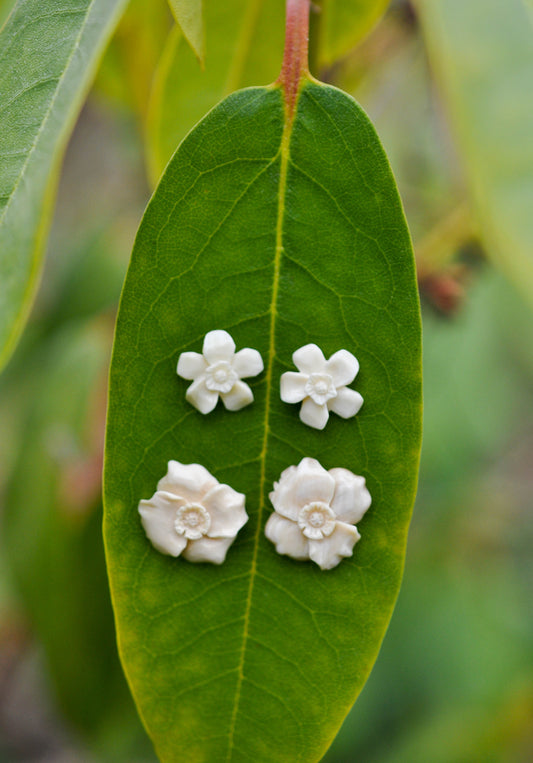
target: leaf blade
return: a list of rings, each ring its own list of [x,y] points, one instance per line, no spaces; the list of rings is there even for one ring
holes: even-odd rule
[[[236,93],[213,110],[188,136],[169,165],[141,225],[122,299],[112,365],[105,480],[106,547],[122,657],[142,714],[162,760],[202,760],[313,761],[321,758],[372,666],[399,587],[408,520],[415,489],[420,433],[420,330],[411,247],[399,201],[384,154],[366,117],[349,97],[332,88],[305,83],[291,133],[287,129],[280,89],[254,88]],[[344,466],[365,475],[375,502],[361,526],[362,539],[353,557],[328,573],[277,555],[262,533],[269,509],[268,491],[282,470],[307,455],[317,457],[325,467]],[[169,458],[203,464],[220,480],[245,493],[249,520],[220,568],[173,563],[148,547],[137,517],[137,500],[150,495]],[[323,433],[301,425],[296,409],[279,401],[278,376],[290,368],[292,351],[308,341],[316,341],[328,356],[342,347],[352,348],[362,363],[360,384],[366,403],[355,421],[331,420]],[[234,415],[219,408],[205,418],[190,408],[176,388],[175,365],[179,351],[198,350],[204,333],[214,328],[227,328],[240,346],[257,347],[264,357],[266,373],[252,383],[256,402]],[[317,158],[315,138],[329,136],[327,156]],[[356,163],[340,182],[339,171],[347,162]],[[393,366],[398,388],[391,388],[388,366]]]
[[[203,23],[203,5],[202,0],[169,0],[172,11],[186,39],[195,53],[200,62],[204,63],[205,55],[204,28]]]
[[[320,61],[322,66],[330,65],[336,60],[344,55],[368,34],[384,13],[389,4],[389,0],[352,0],[348,4],[342,0],[324,0],[320,11],[324,18],[319,22],[324,25],[320,54]]]
[[[4,129],[0,131],[0,274],[3,287],[0,305],[0,365],[6,362],[17,340],[30,309],[40,270],[40,258],[48,228],[59,162],[75,118],[91,79],[98,59],[126,0],[83,0],[75,7],[57,1],[20,0],[0,33],[3,48],[0,96],[3,106]]]

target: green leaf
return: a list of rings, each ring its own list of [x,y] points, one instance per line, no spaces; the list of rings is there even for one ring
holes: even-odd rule
[[[171,161],[142,221],[122,297],[112,360],[105,469],[105,541],[121,655],[138,707],[162,761],[319,761],[365,681],[378,652],[400,584],[408,523],[415,490],[420,441],[421,388],[419,311],[410,239],[390,169],[372,126],[358,105],[341,91],[306,81],[300,94],[293,124],[286,121],[279,87],[241,90],[220,103],[187,137]],[[267,495],[283,470],[306,456],[316,457],[325,468],[345,467],[365,477],[374,503],[360,525],[362,537],[353,557],[329,572],[279,555],[262,533],[271,508]],[[158,554],[146,539],[138,516],[138,500],[151,496],[170,459],[204,465],[217,479],[244,493],[250,519],[237,538],[223,566],[197,565]],[[366,402],[357,418],[347,421],[332,416],[324,432],[301,424],[297,408],[280,402],[279,375],[291,368],[294,349],[315,341],[327,356],[344,347],[354,352],[362,365],[357,385]],[[186,384],[175,375],[179,353],[199,350],[207,330],[228,329],[240,347],[256,347],[263,356],[266,373],[252,384],[255,402],[236,414],[218,408],[204,417],[185,401]]]
[[[279,62],[282,56],[284,35],[285,0],[224,0],[207,0],[204,9],[207,51],[204,71],[200,70],[194,57],[177,29],[171,32],[154,80],[153,95],[149,113],[147,144],[149,172],[155,184],[178,144],[203,115],[223,98],[238,88],[274,81],[279,73]],[[348,3],[329,0],[318,16],[316,44],[321,48],[317,55],[320,65],[329,64],[337,57],[345,53],[367,33],[386,8],[386,0],[359,0]]]
[[[329,0],[322,0],[320,11],[321,18],[320,22],[321,30],[320,51],[319,58],[321,66],[330,65],[337,59],[345,54],[367,35],[382,16],[389,4],[389,0]]]
[[[2,24],[14,5],[14,0],[0,0],[0,24]]]
[[[509,0],[504,4],[495,0],[425,0],[418,4],[430,59],[442,87],[466,170],[483,243],[492,258],[522,290],[531,302],[533,298],[533,153],[533,113],[527,93],[533,77],[532,17],[522,0]]]
[[[142,125],[144,125],[154,73],[172,23],[167,0],[153,0],[149,3],[144,0],[130,0],[99,67],[94,85],[94,89],[116,105],[131,110],[140,117]]]
[[[200,70],[194,57],[177,28],[170,33],[155,77],[148,123],[147,150],[150,175],[155,183],[181,140],[206,112],[232,91],[245,86],[271,82],[277,77],[283,50],[285,0],[272,0],[268,3],[245,0],[228,0],[222,3],[216,1],[206,2],[205,17],[207,55],[204,70]]]
[[[187,41],[200,61],[204,62],[205,50],[203,19],[203,4],[202,0],[169,0],[170,5],[174,15]]]
[[[0,366],[5,363],[15,344],[28,314],[40,271],[42,250],[49,224],[58,166],[67,140],[102,51],[124,5],[126,0],[79,0],[75,7],[65,0],[20,0],[0,33],[0,102],[2,106],[0,137],[0,301]]]

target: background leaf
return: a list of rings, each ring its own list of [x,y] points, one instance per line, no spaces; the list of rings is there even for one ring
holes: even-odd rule
[[[149,116],[147,150],[150,176],[155,184],[170,157],[184,136],[207,111],[232,91],[245,86],[271,82],[277,77],[283,50],[285,0],[272,0],[268,3],[245,0],[228,0],[224,3],[208,0],[205,5],[206,51],[205,70],[201,70],[177,27],[171,32],[155,77]]]
[[[389,0],[327,0],[323,0],[319,5],[320,11],[320,46],[319,61],[321,66],[331,65],[334,61],[345,54],[352,48],[368,33],[381,17],[389,4]]]
[[[18,337],[30,308],[40,269],[40,259],[49,222],[57,168],[68,137],[101,53],[124,5],[126,0],[80,0],[74,9],[66,0],[20,0],[0,33],[0,95],[2,128],[0,132],[0,281],[2,285],[0,296],[0,366],[6,361]]]
[[[200,61],[203,62],[205,54],[205,50],[203,20],[203,0],[169,0],[170,6],[181,29],[187,41]]]
[[[429,57],[442,86],[464,163],[484,245],[489,255],[525,293],[529,300],[533,300],[533,152],[533,111],[528,93],[533,76],[532,18],[522,0],[509,0],[504,4],[494,0],[472,0],[466,4],[459,0],[426,0],[417,4],[424,29]]]
[[[101,318],[83,323],[73,323],[43,345],[19,371],[19,378],[12,380],[12,387],[32,384],[33,404],[23,424],[17,428],[19,439],[14,466],[5,493],[5,510],[2,516],[3,550],[34,634],[40,638],[44,648],[47,671],[56,701],[64,716],[84,739],[106,757],[131,760],[131,754],[144,737],[122,673],[115,645],[113,620],[107,584],[101,534],[100,474],[102,453],[101,438],[105,412],[106,373],[110,347],[111,323]]]
[[[0,0],[0,23],[3,23],[5,19],[9,13],[11,9],[14,4],[14,0]]]
[[[130,0],[105,53],[97,74],[93,91],[122,110],[129,110],[139,117],[142,128],[144,128],[153,76],[168,34],[173,22],[167,0],[152,0],[149,4],[142,0]]]
[[[279,62],[282,57],[284,34],[285,0],[226,0],[222,3],[217,0],[204,0],[206,39],[205,71],[201,69],[177,28],[170,35],[156,74],[149,117],[147,149],[150,176],[155,184],[173,152],[185,135],[210,108],[236,89],[261,83],[273,82],[279,74]],[[311,31],[316,33],[316,40],[311,39],[311,45],[320,46],[316,56],[318,66],[330,65],[337,57],[345,53],[365,36],[387,7],[387,0],[358,0],[348,3],[328,0],[320,12],[310,15],[317,22]]]
[[[112,363],[105,470],[105,539],[121,654],[139,709],[162,761],[317,761],[323,755],[372,667],[399,588],[408,522],[415,489],[420,439],[420,333],[417,295],[409,236],[388,163],[370,122],[351,98],[335,89],[307,83],[301,92],[289,145],[279,88],[255,88],[235,93],[211,112],[184,141],[168,167],[142,221],[122,298]],[[283,469],[306,456],[316,456],[326,468],[344,466],[365,476],[374,502],[360,526],[362,537],[353,557],[329,572],[279,556],[262,533],[269,512],[268,491]],[[151,496],[170,459],[202,463],[220,480],[245,493],[250,518],[221,567],[194,565],[157,554],[144,536],[137,512],[139,499]],[[232,416],[220,408],[205,418],[184,401],[185,386],[175,375],[176,360],[182,350],[198,350],[205,333],[215,327],[229,329],[240,347],[258,347],[265,360],[265,374],[253,383],[255,404]],[[301,425],[296,408],[279,401],[279,374],[291,368],[294,349],[312,340],[328,355],[345,346],[362,362],[357,387],[366,399],[362,411],[353,421],[331,420],[323,433]]]

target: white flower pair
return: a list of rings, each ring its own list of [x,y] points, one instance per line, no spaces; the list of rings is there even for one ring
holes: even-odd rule
[[[363,402],[362,395],[346,386],[355,379],[360,366],[355,356],[345,350],[338,351],[327,360],[318,346],[314,344],[307,344],[293,353],[293,360],[299,372],[286,372],[280,378],[280,397],[286,403],[301,403],[300,418],[307,425],[320,430],[326,426],[331,411],[344,418],[355,416]],[[214,330],[205,335],[202,353],[186,352],[180,355],[177,368],[177,375],[193,382],[186,391],[186,399],[203,414],[211,412],[215,407],[220,396],[227,410],[238,411],[253,401],[253,394],[250,388],[242,379],[258,375],[264,369],[260,352],[248,347],[235,353],[236,345],[229,333],[223,330]]]
[[[323,569],[330,569],[338,565],[342,558],[352,556],[355,543],[361,538],[355,525],[370,507],[371,499],[363,478],[341,467],[326,471],[315,459],[304,458],[298,466],[292,466],[285,470],[269,495],[275,510],[266,523],[265,534],[279,553],[301,560],[311,559]],[[167,473],[158,483],[156,492],[150,500],[141,500],[139,506],[142,524],[149,539],[159,552],[176,557],[182,555],[189,561],[222,563],[231,544],[248,519],[245,507],[245,496],[227,485],[221,484],[202,466],[195,464],[186,465],[170,460]]]

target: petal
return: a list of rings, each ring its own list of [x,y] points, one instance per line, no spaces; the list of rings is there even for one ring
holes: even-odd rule
[[[342,558],[352,556],[355,543],[361,538],[356,528],[351,525],[338,522],[335,530],[330,536],[321,540],[313,540],[309,541],[309,557],[324,570],[333,568],[338,565]]]
[[[157,550],[164,554],[178,557],[185,547],[187,540],[176,533],[174,526],[177,511],[184,502],[181,498],[158,490],[150,500],[141,500],[138,508],[144,530],[147,536]]]
[[[233,538],[212,539],[204,536],[203,538],[196,540],[190,540],[183,554],[184,558],[191,562],[208,562],[216,564],[221,564],[225,561],[226,553],[233,541]]]
[[[329,504],[333,497],[335,488],[334,478],[323,468],[317,460],[310,458],[304,458],[297,467],[293,467],[283,472],[280,479],[270,497],[275,509],[283,516],[296,522],[301,508],[313,501],[323,502]]]
[[[269,493],[269,497],[276,511],[289,518],[297,521],[299,511],[299,507],[291,507],[290,492],[292,488],[292,480],[297,472],[297,467],[293,465],[283,471],[278,482],[274,482],[274,490]]]
[[[235,351],[235,343],[230,334],[223,330],[215,330],[207,333],[204,339],[202,352],[208,364],[212,364],[218,361],[231,361]]]
[[[325,370],[326,362],[323,353],[317,345],[313,344],[309,344],[300,348],[293,353],[292,359],[298,370],[306,374],[317,373],[323,373]]]
[[[354,474],[348,470],[343,468],[335,468],[328,471],[334,479],[336,484],[334,496],[331,503],[331,507],[339,519],[346,523],[355,524],[360,520],[371,505],[371,497],[369,492],[366,487],[364,477]]]
[[[207,534],[209,538],[234,538],[248,520],[248,516],[245,510],[245,495],[237,492],[227,485],[220,484],[209,491],[202,500],[202,504],[209,513],[211,520],[210,528]]]
[[[257,375],[262,372],[264,367],[263,360],[260,354],[257,350],[249,348],[245,348],[236,353],[232,363],[232,366],[240,378],[245,378]]]
[[[177,374],[184,379],[191,380],[195,379],[205,371],[206,365],[203,355],[195,352],[183,352],[179,357],[177,367]]]
[[[205,377],[203,374],[193,382],[188,388],[185,396],[187,401],[203,414],[210,413],[216,406],[218,399],[218,392],[214,391],[208,390],[205,384]]]
[[[249,386],[245,382],[237,381],[232,387],[230,391],[226,393],[221,393],[222,400],[227,410],[236,411],[241,409],[252,402],[253,402],[253,394]]]
[[[167,474],[160,480],[157,486],[159,491],[166,491],[176,496],[183,498],[185,502],[200,502],[207,492],[219,484],[217,480],[202,466],[198,464],[183,464],[172,459],[168,464]]]
[[[349,418],[357,414],[363,403],[363,398],[359,393],[346,387],[342,387],[337,390],[337,396],[327,401],[327,406],[329,410],[344,418]]]
[[[321,430],[325,428],[329,418],[329,413],[327,403],[320,405],[316,403],[309,397],[303,401],[300,411],[300,418],[303,423],[313,428]]]
[[[287,372],[282,375],[280,381],[280,396],[282,401],[286,403],[297,403],[302,401],[306,395],[305,387],[308,380],[308,375],[296,372]]]
[[[355,378],[359,370],[359,363],[353,354],[343,349],[333,354],[326,363],[326,372],[330,374],[336,387],[344,386],[351,383]]]
[[[308,548],[309,543],[302,533],[298,525],[274,512],[268,519],[265,529],[265,535],[275,546],[278,553],[283,555],[287,555],[299,560],[305,560],[309,558]]]

